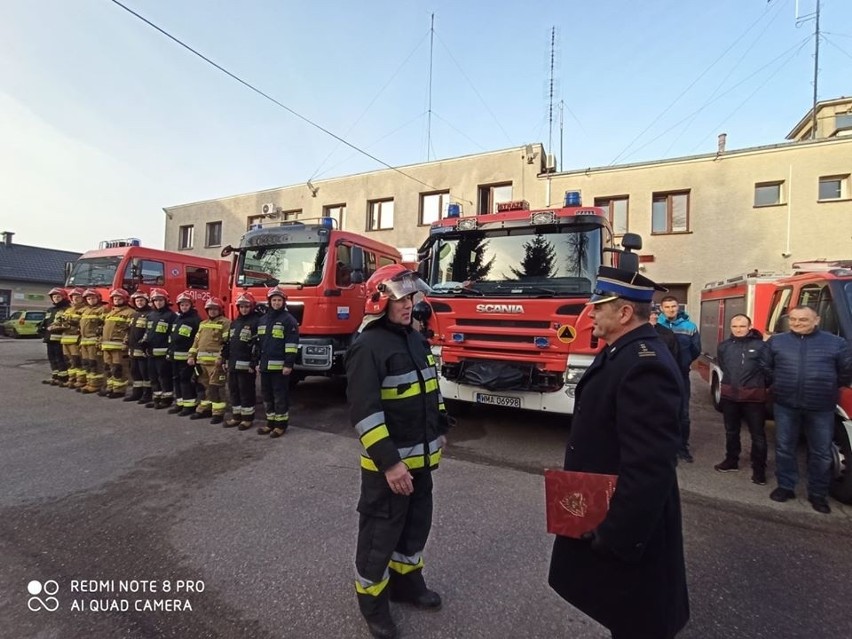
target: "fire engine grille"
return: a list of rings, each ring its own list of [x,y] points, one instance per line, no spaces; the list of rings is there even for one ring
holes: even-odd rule
[[[493,327],[510,328],[545,329],[550,327],[550,321],[524,320],[484,319],[474,319],[458,318],[455,323],[459,326]]]
[[[497,334],[471,333],[464,332],[464,338],[465,342],[480,341],[507,343],[515,343],[526,344],[533,346],[534,337],[529,335],[507,334]]]

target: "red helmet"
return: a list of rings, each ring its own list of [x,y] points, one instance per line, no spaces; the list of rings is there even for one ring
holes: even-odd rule
[[[188,301],[193,307],[195,301],[190,291],[186,290],[177,295],[176,301],[179,305],[181,302]]]
[[[129,293],[125,289],[121,288],[111,289],[109,296],[110,298],[119,297],[123,300],[124,304],[127,304],[130,298]]]
[[[168,292],[162,288],[153,288],[150,293],[150,299],[152,302],[157,298],[164,299],[168,304],[170,300]]]
[[[102,302],[102,298],[101,294],[98,290],[93,288],[89,288],[84,291],[83,295],[84,299],[92,296],[96,297],[98,302]]]
[[[275,287],[268,289],[266,296],[268,301],[274,296],[281,296],[286,303],[287,297],[286,291],[280,286],[275,286]]]
[[[49,297],[52,297],[54,295],[60,295],[63,300],[68,300],[68,294],[63,288],[55,287],[48,292]]]
[[[143,299],[147,302],[149,302],[149,295],[143,291],[135,291],[130,297],[131,302],[135,303],[135,299]]]
[[[205,303],[204,308],[207,309],[214,308],[218,308],[221,310],[225,308],[222,302],[219,298],[210,296]]]
[[[79,287],[75,287],[68,292],[69,297],[72,297],[76,295],[81,297],[85,294],[83,289]]]
[[[366,291],[365,314],[380,315],[386,311],[388,299],[399,300],[418,292],[429,293],[431,289],[422,280],[418,273],[401,264],[391,264],[378,268],[366,282]]]
[[[256,304],[256,301],[253,295],[249,292],[242,292],[236,299],[235,303],[238,307],[241,304],[248,304],[253,311]]]

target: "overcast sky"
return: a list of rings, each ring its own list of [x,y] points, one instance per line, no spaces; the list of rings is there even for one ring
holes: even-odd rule
[[[779,143],[812,105],[814,20],[796,22],[796,0],[706,0],[420,1],[122,0],[124,4],[294,111],[394,166],[549,141],[564,170],[714,152],[718,133],[728,133],[728,149]],[[109,0],[0,0],[0,230],[16,231],[16,243],[84,251],[106,238],[139,237],[149,246],[163,247],[163,207],[384,168],[218,71]],[[819,99],[852,95],[852,0],[822,0]],[[550,29],[557,27],[554,125],[549,127]],[[435,14],[431,83],[432,115],[429,127],[430,14]],[[816,0],[798,0],[799,15],[813,13]],[[566,105],[560,133],[558,102]]]

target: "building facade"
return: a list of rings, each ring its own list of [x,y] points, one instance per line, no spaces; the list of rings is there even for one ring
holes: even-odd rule
[[[336,218],[342,229],[364,233],[400,248],[417,247],[426,239],[430,222],[445,214],[448,202],[461,202],[464,214],[494,213],[497,202],[526,199],[532,208],[560,207],[565,191],[581,191],[583,204],[606,207],[617,236],[630,231],[643,236],[642,267],[648,276],[668,286],[692,310],[697,312],[699,292],[705,283],[756,270],[790,272],[795,261],[852,258],[852,97],[819,103],[817,110],[817,137],[812,139],[813,113],[806,115],[789,134],[787,143],[728,151],[721,135],[717,153],[626,165],[554,172],[555,162],[539,144],[291,186],[166,208],[165,248],[216,256],[224,245],[236,243],[251,224],[329,216]]]

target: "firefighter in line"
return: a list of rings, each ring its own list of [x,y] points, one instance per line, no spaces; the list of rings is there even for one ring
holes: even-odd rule
[[[42,380],[42,383],[57,386],[63,386],[68,380],[68,364],[65,358],[61,342],[62,330],[59,319],[70,305],[67,293],[64,289],[56,287],[50,290],[48,294],[52,302],[53,306],[47,310],[45,317],[40,326],[44,333],[43,341],[46,343],[47,355],[51,370],[51,378]]]
[[[81,385],[82,379],[78,377],[78,390],[86,394],[99,393],[104,386],[104,368],[100,348],[104,317],[109,307],[103,302],[100,292],[93,288],[88,288],[83,295],[87,305],[80,318],[80,348],[85,372],[85,383]]]
[[[266,410],[266,424],[258,428],[258,434],[265,435],[275,438],[282,436],[289,426],[289,391],[290,377],[298,351],[299,334],[297,320],[286,310],[286,292],[279,285],[266,292],[269,308],[260,321],[258,329],[261,381],[261,390]]]
[[[85,371],[82,365],[82,359],[79,344],[80,333],[79,324],[81,315],[86,306],[82,288],[76,287],[67,292],[71,304],[55,321],[53,331],[61,333],[61,342],[63,353],[66,359],[68,375],[67,379],[61,386],[69,388],[77,388],[77,384],[81,377],[85,386]]]
[[[200,401],[195,413],[189,417],[194,420],[212,417],[211,424],[223,423],[226,406],[225,389],[226,376],[223,368],[222,349],[223,345],[228,339],[230,322],[223,314],[224,307],[222,301],[215,297],[209,297],[204,306],[209,319],[201,322],[193,344],[189,351],[188,365],[200,369],[198,383],[204,390],[204,399]]]
[[[168,408],[172,404],[174,397],[171,364],[168,358],[169,340],[173,324],[177,317],[176,313],[169,307],[169,297],[167,291],[161,288],[153,288],[150,293],[150,297],[152,308],[147,317],[147,329],[142,341],[147,358],[148,373],[151,381],[152,395],[152,400],[144,405],[149,408],[162,409]]]
[[[172,366],[173,383],[177,399],[174,406],[168,409],[169,413],[181,416],[189,416],[195,413],[198,402],[195,378],[195,367],[188,364],[190,355],[189,351],[193,343],[200,324],[200,317],[194,306],[194,300],[190,290],[185,290],[177,296],[178,314],[172,327],[169,339],[169,356]]]
[[[130,377],[132,381],[132,392],[123,399],[127,402],[134,401],[141,404],[146,404],[152,401],[151,384],[148,373],[147,358],[144,348],[143,340],[147,329],[147,317],[150,310],[148,294],[141,291],[136,291],[130,297],[130,305],[134,310],[130,329],[128,335],[128,353],[130,360]]]
[[[123,288],[115,288],[110,293],[110,297],[113,307],[104,317],[104,324],[101,345],[107,379],[104,395],[112,399],[121,398],[125,396],[128,383],[129,367],[128,350],[128,336],[134,320],[135,312],[128,304],[130,297],[129,293]]]
[[[239,427],[239,430],[246,430],[253,427],[256,399],[256,370],[258,362],[258,327],[261,316],[256,312],[256,301],[251,293],[243,292],[236,299],[237,316],[230,325],[228,340],[223,344],[222,357],[227,374],[232,416],[222,425],[227,428]]]
[[[430,291],[418,274],[399,264],[379,267],[366,283],[365,317],[358,337],[346,355],[347,392],[351,421],[361,441],[361,491],[358,505],[359,527],[355,561],[356,573],[355,588],[360,609],[374,638],[389,639],[397,636],[397,629],[390,613],[389,601],[409,604],[423,610],[438,610],[442,603],[440,595],[427,588],[422,572],[424,564],[422,554],[430,531],[432,518],[432,472],[438,465],[445,439],[452,422],[447,415],[439,390],[434,358],[424,337],[411,327],[414,294]]]

